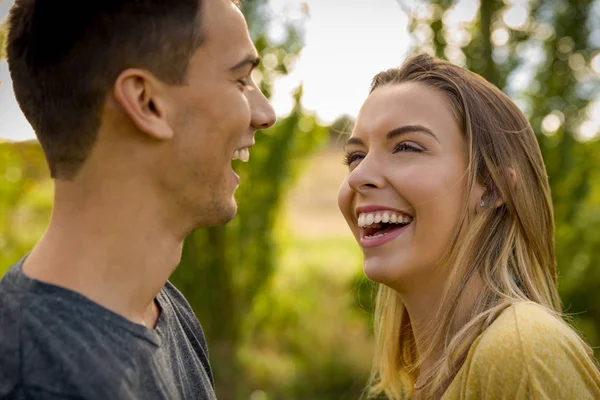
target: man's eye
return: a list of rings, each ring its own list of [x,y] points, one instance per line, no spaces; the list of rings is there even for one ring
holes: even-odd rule
[[[238,83],[240,84],[242,89],[246,89],[250,87],[249,79],[247,78],[240,78],[242,79],[238,79],[237,82]]]

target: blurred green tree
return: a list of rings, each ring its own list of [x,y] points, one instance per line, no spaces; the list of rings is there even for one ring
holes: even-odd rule
[[[5,35],[6,33],[4,24],[1,24],[0,27],[0,60],[3,60],[5,57],[5,50],[4,43]],[[1,0],[0,0],[0,4],[1,2]]]
[[[225,400],[232,400],[243,395],[247,399],[248,383],[242,367],[239,351],[245,337],[243,326],[257,296],[268,282],[273,273],[277,246],[277,224],[283,197],[295,178],[304,160],[327,139],[327,129],[318,125],[315,117],[305,113],[300,106],[302,91],[301,86],[294,95],[295,105],[291,113],[266,132],[259,131],[256,135],[256,144],[251,150],[250,165],[238,164],[236,169],[242,180],[237,192],[239,203],[238,216],[226,226],[199,230],[189,236],[185,243],[181,263],[172,277],[174,284],[184,293],[203,325],[209,346],[218,397]],[[263,60],[254,77],[262,91],[270,98],[274,79],[287,74],[302,47],[302,27],[306,11],[301,8],[295,18],[275,21],[266,0],[241,2],[251,35]],[[283,40],[276,41],[269,36],[268,29],[276,22],[286,31]]]
[[[0,138],[0,277],[6,269],[24,255],[33,245],[41,235],[44,227],[49,219],[51,208],[51,196],[49,176],[42,150],[36,141],[17,143],[4,142]],[[6,31],[6,24],[0,24],[0,62],[5,58],[4,43]],[[8,83],[0,82],[0,86]]]
[[[0,276],[14,263],[20,259],[32,247],[42,234],[50,216],[52,198],[51,183],[42,150],[37,142],[31,142],[12,143],[0,141]]]
[[[557,262],[560,274],[559,286],[566,312],[575,315],[575,321],[594,347],[600,345],[600,266],[600,142],[594,140],[598,130],[586,120],[592,117],[592,108],[600,99],[598,71],[590,64],[594,57],[599,57],[600,13],[600,2],[589,0],[532,0],[528,2],[482,1],[472,18],[460,1],[438,0],[421,3],[414,8],[402,0],[398,0],[411,17],[410,24],[412,32],[420,39],[415,48],[450,60],[480,74],[511,96],[528,117],[535,131],[544,156],[551,186],[555,210]]]

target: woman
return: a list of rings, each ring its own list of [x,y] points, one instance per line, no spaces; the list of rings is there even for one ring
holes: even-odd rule
[[[591,350],[562,319],[554,254],[553,212],[548,181],[540,150],[529,122],[509,98],[480,76],[441,60],[423,54],[409,59],[402,68],[378,73],[345,148],[349,174],[340,189],[338,204],[364,253],[364,271],[370,280],[380,283],[376,303],[375,329],[376,343],[374,364],[369,389],[369,397],[428,399],[600,399],[600,374]]]

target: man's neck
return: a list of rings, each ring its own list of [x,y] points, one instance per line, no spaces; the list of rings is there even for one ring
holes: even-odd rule
[[[94,198],[56,195],[54,210],[48,230],[26,259],[23,269],[24,273],[32,278],[69,289],[79,293],[102,306],[136,323],[153,328],[158,314],[154,299],[180,261],[184,234],[168,230],[162,211],[146,198],[120,198],[106,192],[94,194]]]

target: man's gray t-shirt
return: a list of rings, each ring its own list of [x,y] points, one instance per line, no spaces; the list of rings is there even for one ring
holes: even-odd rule
[[[0,282],[0,399],[87,399],[93,400],[150,399],[193,399],[212,400],[216,398],[213,388],[213,380],[203,331],[188,303],[179,291],[168,281],[156,298],[161,312],[155,330],[138,325],[106,309],[77,293],[60,287],[31,279],[21,271],[24,259],[9,269]]]

